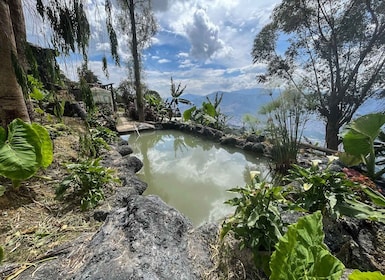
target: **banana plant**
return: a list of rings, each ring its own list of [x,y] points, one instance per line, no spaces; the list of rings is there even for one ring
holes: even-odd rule
[[[174,115],[179,111],[179,103],[189,105],[193,104],[188,100],[180,97],[183,93],[186,88],[186,84],[183,88],[180,82],[177,86],[174,82],[172,76],[171,78],[171,96],[172,98],[170,102],[168,107],[169,109],[169,120],[171,120]]]
[[[8,126],[7,132],[3,127],[0,127],[0,175],[9,179],[12,180],[13,186],[17,188],[20,184],[20,182],[29,178],[36,174],[39,168],[46,168],[52,163],[53,157],[53,146],[48,131],[42,126],[36,123],[29,124],[19,119],[14,119]]]
[[[385,168],[376,172],[376,164],[375,141],[380,134],[381,128],[385,123],[385,114],[377,113],[365,115],[351,122],[347,128],[342,134],[343,145],[345,152],[340,154],[340,160],[350,166],[356,165],[361,163],[365,164],[367,171],[367,176],[373,179],[379,179],[385,172]]]

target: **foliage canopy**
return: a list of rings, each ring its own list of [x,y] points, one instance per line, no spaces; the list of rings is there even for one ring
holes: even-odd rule
[[[321,0],[285,0],[274,9],[272,17],[272,22],[265,26],[256,36],[252,52],[254,63],[267,63],[267,74],[260,76],[260,81],[266,81],[272,78],[282,78],[297,86],[299,90],[306,89],[304,92],[315,96],[317,112],[326,120],[326,141],[329,148],[336,149],[339,143],[338,136],[339,129],[351,120],[352,116],[363,102],[383,88],[385,83],[385,2],[378,0],[363,1],[351,0],[325,1]],[[278,42],[287,39],[287,49],[278,48]]]

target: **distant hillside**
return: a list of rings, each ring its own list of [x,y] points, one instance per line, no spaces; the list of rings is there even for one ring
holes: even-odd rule
[[[221,112],[230,117],[229,124],[236,126],[242,126],[242,118],[245,114],[249,114],[256,115],[258,112],[261,106],[271,101],[270,91],[262,88],[255,88],[253,89],[249,89],[230,92],[223,92],[223,98],[220,106]],[[202,102],[207,100],[206,97],[213,101],[214,101],[216,93],[215,92],[205,96],[201,96],[189,94],[184,94],[183,98],[187,99],[200,108]],[[186,110],[190,106],[181,106],[182,111]]]
[[[270,91],[262,88],[255,88],[253,89],[242,90],[231,92],[223,92],[223,99],[220,106],[221,112],[232,118],[230,118],[227,124],[231,126],[242,127],[242,117],[246,114],[251,114],[261,120],[265,117],[258,114],[260,108],[274,99],[280,94],[277,91],[270,97]],[[314,142],[317,142],[322,145],[324,141],[325,129],[325,123],[314,114],[307,123],[304,134],[308,139]],[[377,99],[370,99],[364,103],[355,114],[356,117],[362,115],[374,112],[383,111],[385,104]],[[198,107],[200,107],[203,101],[206,101],[206,96],[202,96],[187,94],[183,94],[182,97],[189,100]],[[182,112],[191,106],[181,105],[180,108]],[[207,96],[213,101],[216,93],[212,93]]]

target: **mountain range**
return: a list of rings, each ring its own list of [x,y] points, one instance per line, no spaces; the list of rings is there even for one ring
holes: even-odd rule
[[[242,117],[248,113],[262,121],[265,118],[259,112],[260,108],[273,100],[280,95],[278,90],[270,90],[262,88],[252,88],[254,89],[249,89],[227,92],[219,92],[219,94],[223,94],[223,98],[220,104],[220,109],[222,113],[229,117],[227,124],[234,127],[243,127]],[[310,120],[308,121],[304,130],[304,134],[309,140],[323,144],[325,132],[325,123],[317,116],[315,115],[310,117]],[[372,98],[365,102],[356,112],[355,116],[358,116],[373,112],[383,111],[384,103],[376,99]],[[204,96],[185,93],[181,97],[188,100],[198,107],[202,106],[202,102],[207,101],[207,97],[213,102],[217,93],[215,92]],[[181,112],[191,107],[191,106],[181,104],[180,107]]]
[[[241,90],[229,92],[220,92],[217,94],[223,94],[223,98],[220,104],[220,109],[222,113],[229,117],[228,124],[234,126],[242,126],[242,119],[245,114],[250,114],[254,116],[258,114],[259,109],[264,105],[272,101],[276,93],[272,94],[271,95],[271,91],[263,88],[255,88],[251,89]],[[208,97],[213,103],[217,92],[215,92],[204,96],[189,94],[184,94],[182,97],[188,100],[198,107],[202,106],[202,102],[207,101]],[[179,106],[182,112],[190,106]]]

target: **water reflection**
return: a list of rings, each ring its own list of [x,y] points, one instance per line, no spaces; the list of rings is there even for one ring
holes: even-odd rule
[[[249,170],[258,170],[265,174],[267,173],[267,161],[263,159],[256,159],[254,155],[242,153],[237,149],[226,148],[216,143],[176,131],[156,131],[154,132],[144,132],[139,135],[135,134],[122,137],[127,139],[137,156],[142,160],[144,165],[138,176],[144,181],[148,183],[148,188],[144,194],[157,194],[167,203],[176,208],[190,218],[194,225],[199,225],[204,222],[217,220],[232,212],[231,208],[222,203],[233,196],[225,190],[238,186],[242,186],[249,181]]]

